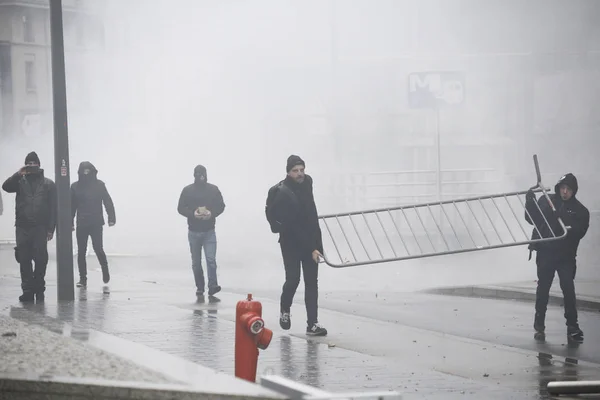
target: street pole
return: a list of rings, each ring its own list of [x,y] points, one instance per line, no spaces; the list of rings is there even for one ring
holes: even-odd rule
[[[441,154],[441,145],[440,122],[440,113],[439,106],[436,106],[435,110],[436,116],[435,118],[436,122],[436,156],[437,160],[436,164],[437,170],[437,196],[439,201],[442,201],[442,177]]]
[[[66,81],[64,49],[62,5],[62,0],[50,0],[50,24],[52,79],[54,132],[55,174],[57,192],[57,231],[56,235],[57,261],[57,292],[59,301],[69,301],[74,300],[74,283],[71,204],[70,191],[70,178],[68,132]]]

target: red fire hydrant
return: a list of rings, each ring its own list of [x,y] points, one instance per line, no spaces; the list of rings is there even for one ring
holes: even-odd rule
[[[262,318],[262,304],[257,301],[253,301],[251,294],[248,294],[247,300],[238,301],[236,309],[236,326],[235,349],[235,376],[252,382],[256,382],[256,377],[259,349],[263,350],[268,347],[272,339],[273,333],[271,330],[264,327],[264,322]]]

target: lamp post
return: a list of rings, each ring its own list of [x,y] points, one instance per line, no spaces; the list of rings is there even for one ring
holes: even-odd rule
[[[55,174],[57,193],[57,231],[56,235],[57,257],[57,293],[59,301],[67,301],[74,300],[74,287],[73,254],[70,185],[68,129],[66,83],[63,25],[62,0],[50,0],[50,25],[52,80],[54,135]]]

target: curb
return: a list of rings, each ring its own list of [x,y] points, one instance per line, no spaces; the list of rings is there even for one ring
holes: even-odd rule
[[[423,293],[464,297],[485,298],[492,299],[515,300],[520,301],[535,302],[536,298],[535,291],[520,290],[516,289],[498,287],[476,286],[468,287],[449,287],[424,290]],[[582,309],[594,311],[600,311],[600,300],[579,297],[577,300],[577,305],[578,309]],[[549,299],[549,305],[563,306],[563,299],[561,295],[550,294]]]
[[[186,386],[173,384],[158,384],[97,379],[81,378],[30,376],[24,377],[0,375],[0,392],[12,399],[27,399],[42,396],[46,398],[138,399],[157,399],[186,400],[190,399],[217,400],[251,400],[265,399],[265,396],[241,395],[208,392]],[[284,396],[278,397],[272,399],[284,398]]]

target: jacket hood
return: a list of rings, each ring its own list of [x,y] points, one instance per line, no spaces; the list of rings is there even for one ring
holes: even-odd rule
[[[195,182],[198,183],[205,183],[208,181],[207,178],[207,172],[206,168],[202,165],[197,165],[194,169],[194,174]]]
[[[79,177],[81,178],[86,175],[84,171],[89,170],[89,175],[94,178],[97,178],[97,174],[98,172],[96,168],[92,163],[88,161],[85,161],[80,163],[79,167],[78,172]]]
[[[578,189],[578,182],[576,177],[572,173],[568,173],[561,177],[555,186],[555,192],[558,196],[560,192],[560,186],[563,184],[567,185],[573,192],[573,196],[577,195]]]

